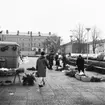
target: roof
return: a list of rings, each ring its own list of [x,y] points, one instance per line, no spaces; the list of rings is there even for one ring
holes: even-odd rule
[[[10,42],[4,41],[0,41],[0,45],[15,45],[19,46],[20,45],[15,42]]]
[[[71,42],[67,42],[69,43],[62,44],[61,46],[65,46],[71,44]]]
[[[101,43],[105,43],[105,39],[100,39],[102,40],[96,40],[95,44],[96,43],[97,44]],[[94,42],[92,41],[90,42],[88,43],[91,44]]]

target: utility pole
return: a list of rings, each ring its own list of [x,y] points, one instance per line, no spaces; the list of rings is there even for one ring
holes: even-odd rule
[[[2,35],[2,31],[0,31],[0,40],[1,42],[3,38]],[[0,26],[0,28],[1,28],[1,27]]]
[[[72,41],[72,36],[73,38],[72,34],[70,37],[71,45],[71,54],[72,52],[72,44],[73,46]]]
[[[90,28],[86,28],[87,32],[87,64],[88,62],[88,49],[89,51],[88,46],[88,39]]]
[[[2,42],[4,38],[3,37],[2,31],[0,31],[0,32],[1,39],[0,39]]]
[[[31,30],[30,34],[31,46],[31,52],[32,50],[32,32]]]

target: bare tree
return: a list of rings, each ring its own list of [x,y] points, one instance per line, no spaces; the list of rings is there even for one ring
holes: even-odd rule
[[[54,34],[55,35],[52,35],[48,37],[47,38],[43,43],[44,49],[46,49],[47,47],[48,51],[52,51],[56,52],[60,47],[60,42],[61,40],[59,36],[58,38],[58,36]]]
[[[72,32],[72,36],[73,36],[75,41],[79,43],[84,43],[85,41],[86,35],[86,31],[83,25],[79,24],[75,27],[77,28],[73,30],[69,30]]]
[[[77,29],[71,30],[70,30],[72,33],[72,35],[76,43],[78,43],[78,52],[81,53],[82,51],[81,43],[82,44],[85,42],[86,38],[86,31],[83,25],[79,24],[78,24],[76,28]]]
[[[91,31],[92,39],[92,45],[93,53],[95,53],[95,49],[97,48],[97,44],[99,43],[97,43],[99,40],[100,31],[98,30],[96,26],[94,26]],[[100,46],[100,43],[99,44]]]

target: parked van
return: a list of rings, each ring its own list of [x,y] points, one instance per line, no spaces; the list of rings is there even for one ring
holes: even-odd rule
[[[20,49],[19,44],[18,44],[15,42],[10,42],[0,41],[0,68],[18,68],[19,66],[19,61],[20,53]]]

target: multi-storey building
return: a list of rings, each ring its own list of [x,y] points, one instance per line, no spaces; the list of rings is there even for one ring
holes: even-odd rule
[[[46,50],[48,49],[44,49],[44,48],[43,43],[47,38],[50,34],[51,36],[51,32],[47,33],[39,33],[41,32],[35,33],[30,32],[26,33],[19,33],[19,31],[16,32],[18,33],[8,33],[8,31],[5,33],[1,33],[0,36],[0,40],[5,41],[9,41],[16,42],[20,45],[21,51],[32,51],[33,50],[39,52],[42,50],[44,50],[42,49]]]

